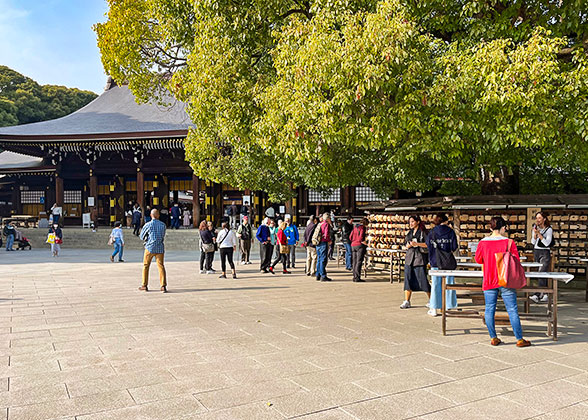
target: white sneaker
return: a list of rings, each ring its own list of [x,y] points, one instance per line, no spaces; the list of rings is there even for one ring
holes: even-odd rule
[[[245,261],[241,261],[240,264],[240,265],[244,265],[247,263]]]
[[[209,270],[205,272],[207,273],[205,274],[214,274],[214,271]]]
[[[548,295],[546,294],[544,294],[540,301],[543,303],[548,303],[549,299]]]
[[[428,310],[427,314],[430,316],[434,317],[438,316],[437,311],[436,309],[432,308]]]
[[[531,295],[533,296],[529,296],[529,299],[533,301],[535,303],[539,303],[539,298],[535,295]]]
[[[199,272],[200,274],[204,274],[207,272],[204,270],[200,270]]]
[[[247,261],[246,264],[249,265],[253,263],[251,261]]]
[[[411,307],[411,305],[410,301],[404,301],[403,304],[400,305],[400,309],[407,309]]]
[[[428,308],[430,308],[430,302],[427,302],[425,306]]]

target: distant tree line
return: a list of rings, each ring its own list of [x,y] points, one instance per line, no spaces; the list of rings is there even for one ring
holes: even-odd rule
[[[0,127],[44,121],[65,116],[81,108],[97,97],[95,93],[74,88],[52,85],[40,85],[33,80],[5,66],[0,66]]]

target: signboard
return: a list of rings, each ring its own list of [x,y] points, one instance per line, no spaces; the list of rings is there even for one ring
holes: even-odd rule
[[[88,206],[91,207],[95,206],[95,198],[93,197],[88,197]]]
[[[246,202],[250,204],[251,204],[251,196],[247,195],[244,195],[242,198],[242,204],[245,204]]]
[[[39,203],[41,204],[45,204],[45,197],[43,196],[42,195],[39,199]]]
[[[286,210],[285,211],[285,206],[279,206],[279,213],[284,214]]]

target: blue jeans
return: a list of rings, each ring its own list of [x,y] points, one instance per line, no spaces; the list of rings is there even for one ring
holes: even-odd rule
[[[443,277],[435,276],[431,276],[431,287],[430,308],[435,309],[442,309],[442,285]],[[455,290],[446,290],[446,305],[447,309],[452,309],[457,307],[457,298]],[[446,284],[454,284],[454,277],[446,277]],[[438,270],[438,267],[431,267],[431,271]]]
[[[13,245],[15,236],[13,235],[9,235],[6,237],[7,241],[6,250],[12,250]]]
[[[345,261],[346,269],[350,271],[353,267],[352,266],[352,248],[350,243],[344,243],[345,253]]]
[[[328,242],[321,242],[316,246],[317,254],[317,259],[316,278],[324,278],[327,276],[326,269],[327,262]]]
[[[114,251],[112,255],[113,259],[118,253],[119,257],[119,261],[121,261],[123,258],[123,251],[124,247],[121,241],[115,241],[114,246]]]
[[[491,338],[496,337],[495,322],[495,316],[497,300],[499,291],[506,307],[514,334],[517,340],[523,339],[523,334],[518,311],[517,298],[517,294],[515,289],[501,287],[496,289],[486,290],[484,291],[485,303],[485,322]]]

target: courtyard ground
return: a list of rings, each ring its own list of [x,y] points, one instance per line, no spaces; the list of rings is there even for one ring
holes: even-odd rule
[[[151,269],[153,292],[139,292],[141,252],[128,251],[124,263],[109,263],[107,250],[63,250],[62,258],[52,259],[47,249],[0,254],[0,418],[29,420],[40,419],[281,419],[286,418],[323,419],[398,419],[402,418],[445,419],[588,419],[588,307],[578,294],[563,292],[560,308],[560,341],[550,341],[542,324],[523,324],[526,337],[535,343],[532,348],[518,349],[509,328],[498,329],[506,345],[491,348],[486,330],[479,320],[449,319],[449,336],[441,336],[440,319],[426,316],[425,294],[414,294],[414,309],[401,311],[398,307],[402,300],[402,284],[383,281],[353,284],[345,270],[332,271],[333,283],[321,283],[303,275],[300,267],[290,276],[259,275],[257,264],[238,267],[239,279],[219,279],[217,275],[199,275],[195,252],[172,251],[166,256],[170,293],[160,294],[156,266]]]

